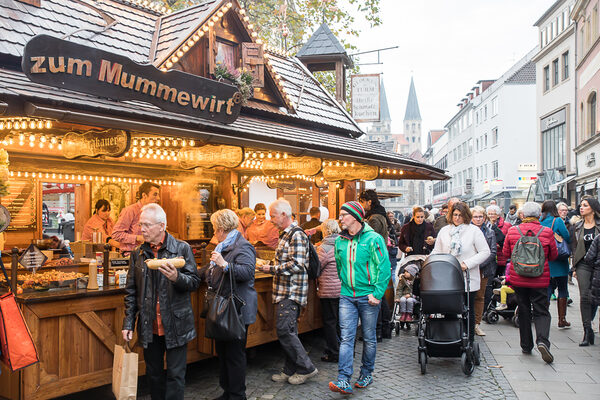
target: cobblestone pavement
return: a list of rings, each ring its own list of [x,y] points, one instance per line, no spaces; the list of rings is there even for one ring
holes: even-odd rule
[[[485,343],[480,341],[482,356],[481,364],[470,377],[463,375],[460,366],[460,359],[429,359],[427,374],[421,375],[417,357],[417,340],[413,331],[403,331],[397,336],[378,344],[376,365],[374,375],[374,384],[365,389],[355,389],[354,399],[487,399],[517,399],[501,369],[493,367],[498,365]],[[319,370],[318,376],[299,386],[295,386],[285,383],[275,383],[270,380],[271,374],[276,373],[284,363],[278,343],[267,344],[251,350],[248,363],[247,392],[248,399],[310,399],[315,400],[348,398],[340,394],[330,392],[327,383],[337,377],[337,364],[321,362],[322,340],[319,331],[301,336],[306,348]],[[218,384],[218,364],[215,359],[189,364],[186,379],[186,399],[212,399],[222,394]],[[111,398],[110,386],[103,387],[62,398],[64,400],[90,400]],[[139,398],[145,400],[150,398],[143,376],[139,382]],[[360,341],[356,349],[354,380],[358,377],[362,344]]]

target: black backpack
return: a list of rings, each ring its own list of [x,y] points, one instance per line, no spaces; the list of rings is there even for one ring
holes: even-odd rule
[[[307,237],[308,241],[309,249],[309,263],[307,271],[309,279],[317,279],[321,274],[321,266],[317,251],[315,247],[311,242],[310,239],[303,229],[299,227],[295,227],[292,232],[298,231],[303,233]]]

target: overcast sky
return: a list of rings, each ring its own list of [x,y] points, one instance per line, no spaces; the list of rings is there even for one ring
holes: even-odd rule
[[[361,66],[361,73],[382,73],[392,120],[392,132],[401,134],[411,75],[414,79],[423,125],[423,144],[429,130],[443,127],[458,110],[456,105],[480,79],[497,79],[538,43],[538,30],[532,25],[556,0],[381,0],[383,24],[377,28],[369,28],[366,23],[357,42],[358,52],[394,46],[400,48],[380,53],[383,65]],[[361,63],[376,61],[376,54],[361,56]]]

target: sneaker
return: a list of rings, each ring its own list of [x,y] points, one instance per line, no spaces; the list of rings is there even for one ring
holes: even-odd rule
[[[496,308],[497,312],[498,311],[506,310],[508,308],[507,305],[508,304],[501,304],[503,303],[499,304]]]
[[[316,367],[313,371],[307,374],[300,374],[296,373],[288,378],[288,382],[291,384],[295,385],[299,385],[305,383],[307,379],[308,379],[318,374],[318,370]]]
[[[493,294],[498,295],[502,294],[501,293],[501,289],[500,288],[497,288],[493,289]]]
[[[557,298],[555,294],[553,293],[551,296],[551,300],[557,300]]]
[[[569,296],[567,299],[567,305],[571,305],[573,302],[573,301]]]
[[[360,388],[365,388],[372,383],[373,383],[373,379],[371,375],[366,375],[368,376],[360,376],[357,382],[355,382],[355,387]]]
[[[271,379],[275,382],[283,382],[287,381],[290,377],[290,375],[285,374],[283,371],[282,372],[272,375]]]
[[[334,382],[329,382],[329,388],[331,391],[340,393],[345,394],[352,394],[353,390],[348,381],[343,380],[339,380]]]
[[[545,362],[549,364],[553,362],[554,358],[550,352],[547,346],[543,343],[539,343],[537,346],[538,350],[540,353],[542,358]]]
[[[485,332],[480,329],[479,324],[476,324],[475,329],[474,331],[476,335],[480,336],[484,336],[486,335]]]

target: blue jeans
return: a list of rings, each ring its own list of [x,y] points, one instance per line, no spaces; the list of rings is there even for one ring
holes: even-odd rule
[[[338,380],[350,381],[353,373],[353,366],[354,346],[359,317],[360,317],[363,335],[363,347],[361,371],[361,376],[369,375],[373,372],[375,363],[377,342],[376,339],[376,327],[380,304],[376,306],[369,305],[367,296],[357,297],[344,296],[340,296],[339,313],[339,317],[341,333],[341,340],[339,352]]]

